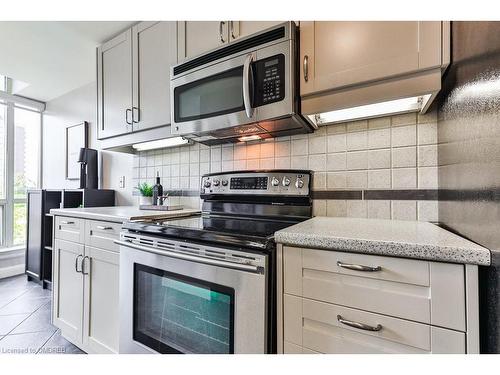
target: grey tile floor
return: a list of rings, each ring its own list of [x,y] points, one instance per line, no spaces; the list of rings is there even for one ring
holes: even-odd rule
[[[77,354],[85,353],[62,337],[59,330],[51,324],[51,292],[32,282],[28,282],[25,274],[0,280],[0,354],[24,353],[29,354]]]

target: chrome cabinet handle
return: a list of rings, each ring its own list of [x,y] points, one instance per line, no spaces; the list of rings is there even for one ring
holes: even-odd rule
[[[227,42],[224,40],[223,33],[223,26],[225,25],[225,21],[220,21],[219,27],[220,41],[223,43]]]
[[[233,40],[237,38],[236,37],[234,34],[234,21],[230,21],[230,30],[231,36]]]
[[[88,256],[84,256],[82,260],[81,274],[82,273],[84,275],[89,275],[91,266],[91,258]],[[85,272],[85,260],[88,259],[89,261],[89,272]]]
[[[304,81],[307,82],[308,82],[308,55],[305,55],[303,61],[303,69]]]
[[[125,114],[126,122],[128,125],[132,125],[132,123],[133,122],[129,121],[129,113],[132,113],[132,110],[128,108],[127,110],[126,108]]]
[[[132,122],[134,123],[138,123],[140,120],[140,112],[138,107],[132,107]],[[137,116],[134,114],[138,113],[137,114]],[[137,119],[135,118],[137,117]]]
[[[112,230],[113,228],[108,226],[104,226],[98,225],[96,228],[100,230]]]
[[[251,54],[246,57],[243,68],[243,96],[245,111],[248,118],[252,118],[253,114],[253,110],[251,101],[250,92],[250,74],[252,74],[252,67],[253,55]],[[252,78],[252,86],[253,84],[253,76]]]
[[[78,259],[84,255],[80,254],[75,258],[75,271],[78,273],[82,273],[83,266],[82,264],[82,269],[80,270],[78,270]]]
[[[61,221],[60,224],[65,225],[72,225],[76,223],[73,221]]]
[[[379,331],[383,328],[381,324],[377,324],[377,326],[372,326],[362,323],[347,320],[343,319],[341,315],[337,315],[337,320],[342,324],[355,328],[363,330],[375,332]]]
[[[337,261],[337,266],[343,268],[357,271],[368,272],[374,272],[381,271],[383,267],[379,266],[374,267],[361,265],[344,263]]]

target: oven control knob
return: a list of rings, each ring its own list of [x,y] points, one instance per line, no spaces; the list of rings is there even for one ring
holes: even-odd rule
[[[289,186],[291,182],[290,178],[289,178],[285,176],[282,181],[283,186]]]
[[[272,186],[278,186],[279,184],[279,180],[275,177],[273,177],[271,181]]]
[[[204,185],[205,188],[209,188],[211,186],[211,182],[209,180],[205,180]]]
[[[228,185],[228,181],[226,180],[222,180],[222,184],[223,186],[227,186]]]
[[[295,184],[296,188],[300,189],[301,188],[305,185],[304,184],[303,180],[299,179],[297,179]]]
[[[213,185],[215,186],[219,186],[220,185],[220,181],[218,179],[214,179],[213,181]]]

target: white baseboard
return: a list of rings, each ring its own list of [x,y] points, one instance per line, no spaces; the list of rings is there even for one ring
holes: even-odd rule
[[[20,265],[15,265],[13,266],[0,268],[0,279],[18,275],[26,273],[25,272],[25,265],[23,264],[18,264]]]

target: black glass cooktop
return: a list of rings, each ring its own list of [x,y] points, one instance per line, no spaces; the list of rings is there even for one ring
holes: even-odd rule
[[[204,241],[241,246],[260,249],[268,249],[274,246],[274,233],[279,230],[286,228],[297,223],[299,221],[284,220],[261,219],[242,217],[211,215],[199,215],[175,220],[155,221],[148,222],[144,221],[128,222],[124,223],[123,228],[134,231],[151,234],[173,237],[183,240],[192,241]]]

